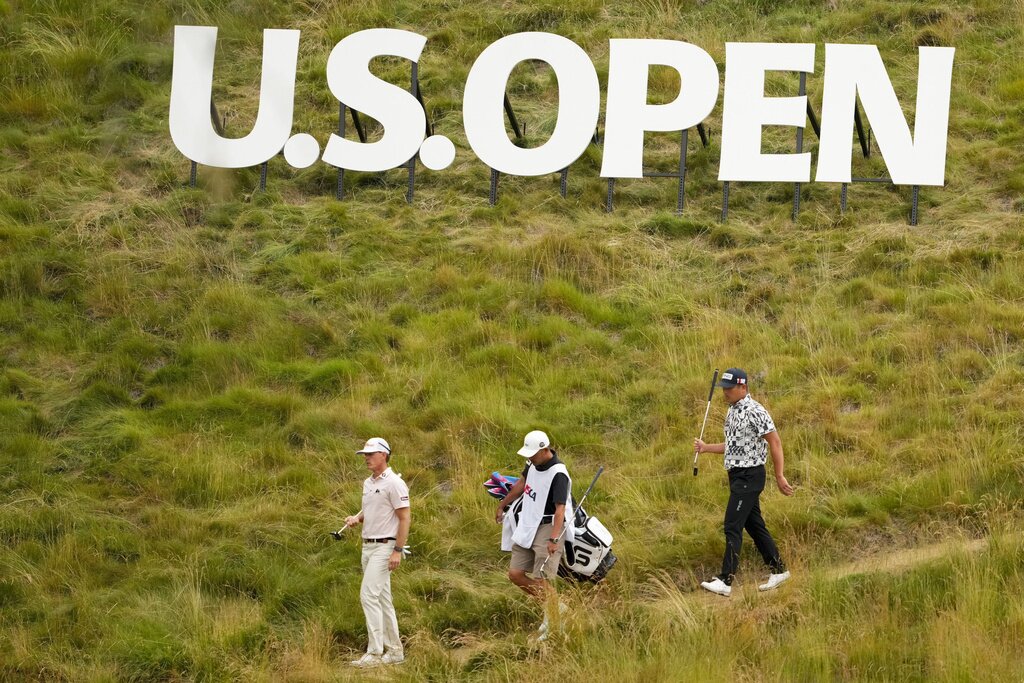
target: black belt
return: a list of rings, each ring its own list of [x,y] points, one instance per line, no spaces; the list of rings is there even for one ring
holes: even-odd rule
[[[739,475],[757,471],[765,468],[765,464],[756,465],[747,467],[741,467],[735,466],[727,469],[727,472],[731,475]]]
[[[374,539],[364,538],[363,541],[365,543],[386,543],[390,541],[394,541],[397,539],[394,537],[388,537],[386,538],[372,538]]]
[[[540,522],[541,525],[546,524],[552,524],[553,522],[553,515],[543,515]]]

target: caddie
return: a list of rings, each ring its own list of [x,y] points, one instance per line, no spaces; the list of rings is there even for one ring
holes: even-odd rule
[[[782,444],[774,423],[767,410],[750,396],[747,374],[741,369],[731,368],[723,373],[718,383],[729,406],[724,425],[725,443],[708,444],[698,438],[694,440],[697,453],[724,453],[724,466],[728,473],[730,492],[724,523],[726,545],[721,572],[716,578],[700,583],[704,589],[728,597],[738,565],[743,529],[747,530],[770,572],[767,582],[758,586],[761,591],[773,589],[790,578],[774,541],[767,529],[760,510],[759,497],[765,486],[767,453],[770,448],[777,487],[785,496],[792,495],[793,489],[784,475],[784,457]]]
[[[497,506],[496,522],[504,524],[506,509],[522,496],[523,501],[518,520],[511,538],[511,562],[508,578],[528,595],[542,602],[545,615],[539,630],[538,640],[545,641],[552,630],[550,624],[557,623],[566,606],[558,601],[557,592],[553,583],[563,552],[566,535],[572,532],[571,512],[567,517],[567,508],[571,511],[571,480],[567,469],[552,448],[550,438],[543,431],[532,431],[525,436],[523,447],[517,453],[529,460],[521,476]]]
[[[367,625],[368,645],[366,654],[350,663],[360,668],[404,662],[404,652],[392,599],[390,573],[399,567],[410,528],[409,490],[403,479],[389,467],[391,448],[383,438],[373,437],[356,453],[362,455],[371,474],[363,483],[362,510],[359,514],[347,517],[345,522],[348,527],[362,523],[362,562],[363,575],[360,598]]]

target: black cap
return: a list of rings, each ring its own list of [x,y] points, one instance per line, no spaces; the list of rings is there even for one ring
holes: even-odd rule
[[[747,375],[742,369],[734,368],[730,368],[721,374],[719,381],[715,385],[724,388],[732,388],[738,386],[748,386]]]

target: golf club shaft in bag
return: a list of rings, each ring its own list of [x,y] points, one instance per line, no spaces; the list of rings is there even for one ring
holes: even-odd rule
[[[568,527],[567,519],[575,519],[577,512],[581,509],[583,504],[595,485],[598,479],[601,475],[603,471],[603,466],[599,466],[594,478],[588,488],[572,513],[572,518],[563,518],[563,527],[560,533],[556,538],[556,544],[560,541]],[[550,558],[550,554],[548,554],[540,570],[540,575],[544,575],[547,563]]]
[[[718,375],[718,370],[717,367],[714,371],[708,397],[706,410],[701,429],[699,439],[702,440],[709,414],[711,404]],[[698,473],[698,460],[699,452],[695,447],[695,452],[693,464],[693,475],[696,477]]]

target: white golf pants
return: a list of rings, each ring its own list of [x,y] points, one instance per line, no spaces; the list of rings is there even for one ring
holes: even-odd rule
[[[390,577],[388,562],[394,548],[394,543],[387,543],[364,543],[362,547],[362,558],[363,578],[360,593],[360,598],[367,624],[368,636],[368,645],[367,652],[373,654],[383,654],[385,645],[390,652],[403,653],[403,647],[399,637],[397,619],[392,600]]]

